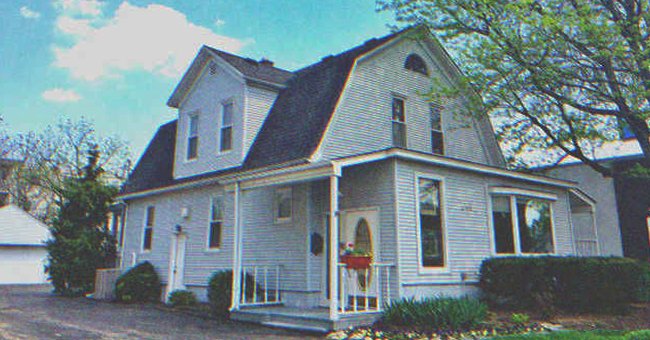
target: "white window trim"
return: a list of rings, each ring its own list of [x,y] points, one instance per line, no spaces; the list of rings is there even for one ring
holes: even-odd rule
[[[393,127],[393,123],[398,123],[403,125],[404,127],[405,140],[405,144],[404,148],[409,149],[408,127],[407,106],[407,97],[395,92],[391,92],[390,103],[391,112],[390,110],[391,134],[391,146],[395,147],[394,146],[394,142],[392,139]],[[399,121],[393,119],[393,107],[392,109],[393,101],[395,98],[402,100],[404,105],[403,106],[403,112],[404,120],[403,122]]]
[[[234,144],[235,140],[234,135],[234,125],[236,107],[234,98],[231,97],[227,99],[220,102],[220,107],[218,119],[218,126],[217,143],[214,144],[217,146],[216,152],[217,156],[222,156],[230,153],[234,151]],[[229,127],[223,125],[224,109],[227,104],[232,104],[232,121],[230,126],[231,128],[231,149],[223,151],[221,149],[221,145],[222,129],[225,127]]]
[[[490,187],[487,194],[488,198],[488,223],[492,256],[497,257],[505,257],[516,256],[529,257],[542,256],[557,255],[557,238],[554,219],[553,199],[547,198],[549,194],[525,189],[508,188],[508,189],[522,192],[538,194],[534,196],[511,193],[493,193]],[[525,198],[530,198],[548,201],[549,205],[550,225],[553,247],[552,251],[547,253],[527,253],[521,252],[518,221],[518,214],[516,204],[516,197]],[[504,196],[508,197],[511,211],[511,216],[513,232],[514,253],[497,253],[493,217],[493,196]]]
[[[273,192],[273,208],[274,224],[286,224],[291,223],[294,214],[293,207],[294,209],[293,198],[293,187],[282,187],[276,188]],[[276,194],[283,191],[289,192],[290,198],[291,207],[290,212],[291,210],[291,216],[282,218],[278,216],[279,202],[277,199],[278,195]]]
[[[415,193],[414,191],[416,212],[415,218],[416,220],[416,232],[417,254],[418,272],[420,275],[427,274],[450,273],[449,260],[448,230],[447,227],[447,206],[445,202],[446,184],[445,176],[435,175],[428,173],[416,172],[414,175],[414,181]],[[421,233],[420,211],[419,192],[419,179],[427,179],[441,182],[440,186],[441,224],[443,238],[444,254],[444,263],[442,267],[425,267],[422,262],[421,252],[422,254]]]
[[[199,157],[199,144],[200,140],[199,135],[200,124],[199,111],[195,110],[188,113],[187,117],[186,132],[184,156],[184,162],[187,163],[196,162]],[[192,136],[190,136],[191,124],[191,120],[193,117],[197,117],[197,131],[196,135],[197,139],[197,153],[195,158],[189,158],[188,155],[189,141]]]
[[[428,102],[429,112],[430,135],[431,143],[430,152],[435,155],[439,155],[434,153],[433,152],[433,139],[432,132],[439,132],[442,136],[442,142],[443,152],[441,155],[446,155],[447,145],[444,131],[444,127],[443,112],[444,107],[442,104],[435,102]],[[436,105],[440,107],[440,113],[439,111],[440,121],[440,131],[433,128],[431,116],[431,110],[433,105]]]
[[[152,251],[153,247],[153,231],[155,231],[156,217],[156,209],[155,205],[147,205],[144,210],[143,226],[141,234],[140,251],[141,254],[149,253]],[[151,225],[152,233],[151,245],[150,249],[144,249],[146,230],[148,228],[147,223],[148,212],[149,208],[154,208],[154,219],[152,227]]]
[[[210,205],[208,211],[208,221],[206,236],[205,251],[210,252],[219,252],[223,243],[223,237],[224,219],[223,212],[225,204],[225,196],[221,194],[211,196],[209,201]],[[219,247],[210,247],[210,240],[211,224],[217,221],[221,221],[220,238],[220,243]],[[222,205],[220,208],[222,209],[221,214],[222,212],[221,220],[212,220],[212,209],[214,202],[216,198],[221,198]]]

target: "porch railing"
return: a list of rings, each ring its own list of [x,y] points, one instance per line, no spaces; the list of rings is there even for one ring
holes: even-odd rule
[[[395,265],[387,263],[372,263],[368,269],[348,269],[345,264],[339,263],[339,308],[338,312],[341,314],[353,314],[382,312],[384,304],[390,303],[391,291],[391,270]]]
[[[599,255],[598,242],[596,239],[579,239],[575,241],[577,254],[581,256],[595,256]]]
[[[247,265],[242,267],[241,278],[240,306],[254,306],[274,304],[281,304],[281,284],[280,286],[281,265]]]

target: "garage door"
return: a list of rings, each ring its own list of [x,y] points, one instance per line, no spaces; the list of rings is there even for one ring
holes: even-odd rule
[[[41,284],[47,282],[47,277],[43,270],[46,262],[47,252],[45,248],[41,247],[0,247],[0,284]]]

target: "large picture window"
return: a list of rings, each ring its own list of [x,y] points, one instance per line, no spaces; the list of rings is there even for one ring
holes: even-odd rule
[[[418,178],[418,199],[420,246],[420,262],[423,267],[444,267],[445,263],[445,248],[443,232],[443,221],[441,201],[441,181],[427,178]]]
[[[208,249],[219,249],[221,242],[221,236],[223,220],[223,196],[217,196],[212,198],[211,202],[210,221],[208,235]]]
[[[145,223],[143,237],[143,244],[142,246],[143,250],[147,251],[152,249],[152,244],[153,232],[155,220],[155,206],[150,206],[146,208],[145,217]]]
[[[492,197],[492,214],[496,254],[545,254],[554,252],[552,221],[550,201],[542,199],[517,196],[498,195]]]

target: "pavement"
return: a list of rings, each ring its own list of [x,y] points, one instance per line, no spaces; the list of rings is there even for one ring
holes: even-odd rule
[[[203,318],[156,305],[130,305],[98,301],[86,298],[67,298],[54,295],[50,286],[0,286],[0,339],[12,340],[17,339],[270,339],[315,339],[323,337],[312,334],[271,328],[257,325],[232,321]]]

